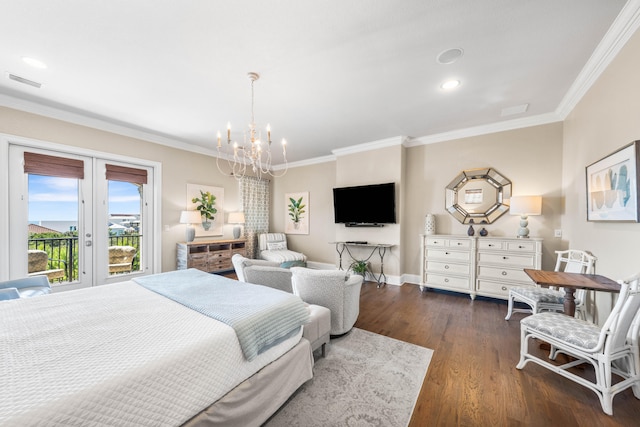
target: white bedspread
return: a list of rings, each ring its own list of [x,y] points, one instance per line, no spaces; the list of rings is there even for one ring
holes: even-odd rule
[[[126,282],[94,288],[54,294],[43,297],[0,302],[0,425],[93,426],[113,425],[162,426],[180,425],[267,364],[279,357],[299,341],[300,334],[261,354],[249,363],[245,360],[235,333],[231,327],[182,306],[132,282]]]

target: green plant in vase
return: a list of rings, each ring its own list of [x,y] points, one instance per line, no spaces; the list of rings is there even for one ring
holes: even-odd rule
[[[294,229],[298,229],[300,225],[300,221],[301,221],[305,212],[304,208],[306,205],[302,203],[304,197],[300,197],[297,201],[293,198],[289,198],[290,202],[288,206],[289,216],[294,224]]]
[[[364,279],[368,268],[368,263],[365,261],[354,261],[351,265],[350,267],[352,271],[356,274],[362,275]]]
[[[203,220],[202,225],[205,230],[209,230],[211,226],[217,212],[217,209],[214,207],[216,198],[211,192],[204,192],[200,189],[200,198],[196,197],[192,198],[192,203],[197,203],[196,208],[200,213]]]

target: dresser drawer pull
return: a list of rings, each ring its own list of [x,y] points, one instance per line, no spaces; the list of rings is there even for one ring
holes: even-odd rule
[[[502,288],[500,288],[504,291],[507,291],[508,290],[506,286],[502,286]]]
[[[449,252],[445,252],[445,255],[450,255],[450,253]]]
[[[502,258],[503,260],[507,260],[510,258],[506,256],[503,256]]]
[[[449,269],[449,265],[445,265],[444,267],[445,269]]]
[[[488,244],[488,247],[492,247],[495,245],[493,244]]]
[[[445,283],[448,283],[449,281],[448,277],[447,279],[446,277],[444,280]]]
[[[527,247],[520,245],[517,247],[520,249],[524,249]]]
[[[502,274],[504,276],[506,276],[508,273],[506,271],[502,271],[501,275]]]
[[[457,245],[460,246],[463,244],[461,242],[457,242]]]

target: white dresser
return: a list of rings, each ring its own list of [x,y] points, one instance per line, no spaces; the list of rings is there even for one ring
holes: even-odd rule
[[[433,288],[468,293],[473,300],[476,295],[507,299],[510,286],[532,285],[533,283],[524,272],[524,268],[541,269],[542,239],[536,238],[520,239],[516,238],[472,237],[449,235],[421,235],[422,264],[420,289]]]
[[[422,261],[420,289],[429,288],[434,288],[474,294],[474,279],[476,243],[476,239],[471,237],[446,235],[422,235]]]
[[[476,293],[480,295],[504,299],[508,298],[509,287],[518,286],[530,286],[534,284],[522,269],[527,268],[540,269],[542,256],[542,239],[538,238],[526,238],[528,239],[480,237],[477,244]]]

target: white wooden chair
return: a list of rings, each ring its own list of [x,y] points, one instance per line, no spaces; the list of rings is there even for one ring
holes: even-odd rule
[[[616,394],[631,386],[636,398],[640,399],[640,364],[637,337],[639,324],[636,320],[640,307],[640,290],[638,290],[638,278],[636,275],[631,282],[621,281],[621,290],[617,301],[611,313],[601,328],[587,321],[553,312],[538,313],[521,320],[521,341],[520,360],[516,369],[522,369],[530,361],[538,364],[594,391],[599,398],[603,411],[609,415],[613,415],[613,399]],[[541,359],[529,353],[529,341],[533,337],[549,343],[551,347],[549,358],[554,361],[558,354],[563,353],[572,356],[575,360],[559,365]],[[595,371],[595,382],[568,370],[584,363],[590,363]],[[613,385],[612,373],[619,376],[623,379]],[[637,334],[635,339],[628,339],[633,333]]]
[[[509,292],[508,305],[508,312],[504,320],[509,320],[511,316],[514,312],[537,313],[544,311],[551,311],[564,312],[564,298],[565,292],[561,289],[545,288],[538,286],[527,286],[525,287],[512,287]],[[565,251],[556,251],[557,257],[556,264],[554,270],[573,273],[594,274],[595,268],[596,257],[584,251],[578,250],[567,250]],[[586,290],[582,289],[578,289],[575,294],[576,314],[579,315],[582,319],[586,319],[585,301],[586,299]],[[522,302],[531,308],[514,308],[514,302]]]

